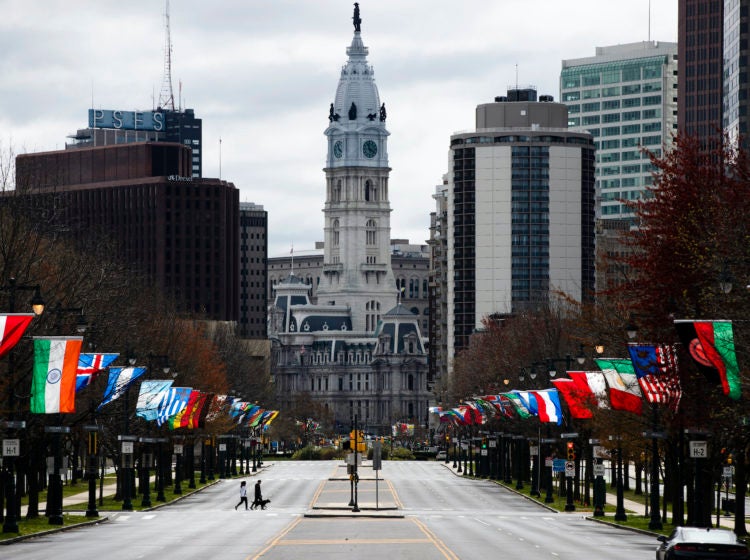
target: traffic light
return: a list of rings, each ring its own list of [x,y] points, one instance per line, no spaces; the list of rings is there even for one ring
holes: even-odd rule
[[[567,461],[571,461],[575,460],[575,445],[573,441],[568,441],[567,444]]]
[[[487,445],[488,445],[486,436],[485,438],[484,436],[482,439],[481,445],[481,449],[487,449]]]

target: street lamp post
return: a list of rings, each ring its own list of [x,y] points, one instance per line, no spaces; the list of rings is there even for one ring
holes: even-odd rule
[[[621,437],[619,436],[610,436],[610,440],[617,440],[617,446],[616,450],[617,458],[617,467],[616,465],[617,472],[616,476],[617,496],[616,512],[614,517],[615,521],[627,521],[627,516],[625,512],[624,505],[623,471],[622,456]]]
[[[99,517],[96,502],[96,483],[98,476],[98,467],[97,463],[98,453],[98,438],[99,426],[95,424],[90,424],[83,427],[87,434],[87,468],[88,490],[88,505],[86,513],[86,517]]]
[[[648,527],[652,530],[661,530],[663,526],[660,513],[659,462],[659,454],[658,439],[665,439],[665,434],[657,431],[658,427],[658,410],[655,403],[651,403],[652,415],[652,432],[644,432],[644,437],[651,438],[652,444],[651,450],[650,497],[650,518]]]
[[[131,484],[132,484],[131,472],[133,465],[134,447],[137,440],[137,436],[132,436],[124,434],[117,437],[121,442],[121,454],[122,458],[121,469],[121,473],[123,501],[122,508],[123,511],[133,511],[132,498],[131,494],[132,492]]]

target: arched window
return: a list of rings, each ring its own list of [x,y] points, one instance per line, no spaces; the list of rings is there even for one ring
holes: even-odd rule
[[[332,241],[333,247],[339,247],[340,240],[339,238],[340,234],[339,227],[339,219],[334,219],[332,226]]]
[[[369,246],[376,246],[376,236],[377,224],[375,220],[369,219],[366,223],[366,244]]]

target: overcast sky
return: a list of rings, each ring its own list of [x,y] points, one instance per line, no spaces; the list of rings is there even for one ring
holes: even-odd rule
[[[406,238],[421,245],[429,236],[429,213],[435,208],[431,197],[447,169],[450,134],[473,129],[475,107],[505,93],[509,84],[536,85],[539,94],[551,94],[558,101],[561,60],[593,56],[596,47],[649,40],[677,42],[677,0],[650,0],[640,0],[360,0],[362,35],[388,117],[392,238]],[[241,200],[263,205],[269,216],[269,256],[277,256],[312,248],[323,236],[325,136],[328,112],[353,33],[351,0],[171,0],[172,82],[177,100],[182,83],[181,104],[203,119],[203,175],[210,178],[220,176],[240,188]],[[87,111],[92,105],[99,109],[150,110],[158,98],[164,70],[164,0],[0,0],[0,148],[18,153],[63,149],[66,136],[87,125]]]

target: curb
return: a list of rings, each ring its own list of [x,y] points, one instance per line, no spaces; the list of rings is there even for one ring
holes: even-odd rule
[[[44,536],[83,527],[95,525],[109,521],[108,515],[100,518],[93,520],[55,528],[26,535],[21,535],[0,541],[0,545],[9,545],[21,541],[37,537]]]

